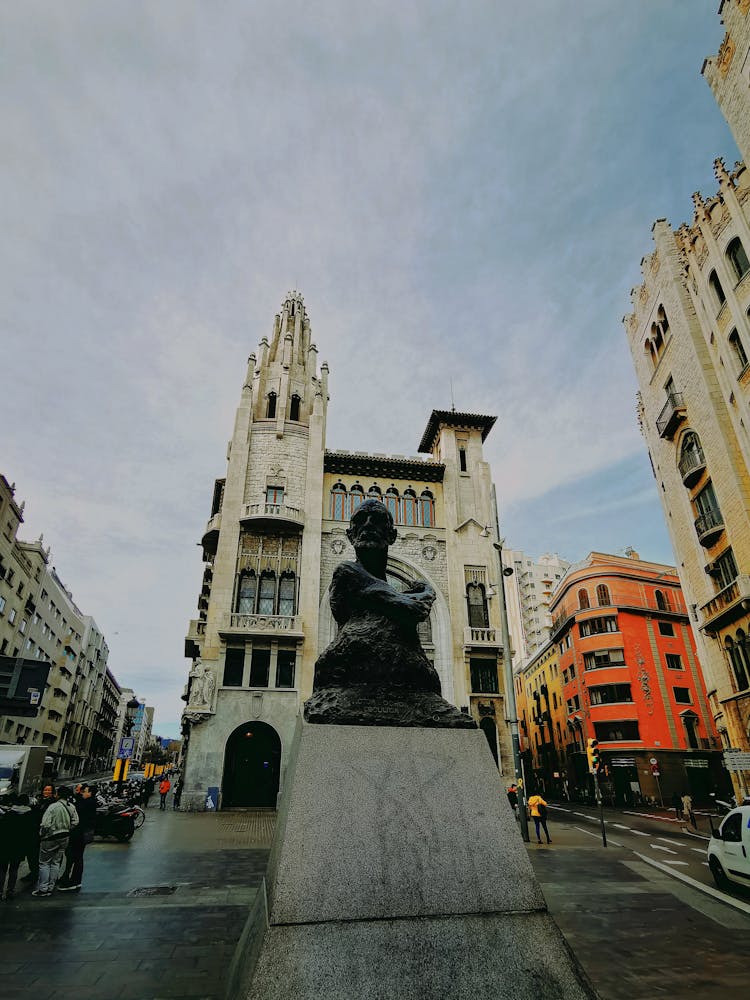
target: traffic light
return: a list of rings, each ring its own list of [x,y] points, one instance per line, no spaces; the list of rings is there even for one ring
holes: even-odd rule
[[[587,746],[587,756],[590,773],[597,775],[601,768],[601,759],[598,746],[598,740],[589,738]]]

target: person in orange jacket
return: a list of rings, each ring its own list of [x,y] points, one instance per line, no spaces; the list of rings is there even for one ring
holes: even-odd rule
[[[547,843],[551,843],[551,839],[547,827],[547,804],[540,794],[534,794],[528,800],[528,805],[531,812],[531,816],[534,821],[538,844],[542,843],[540,836],[540,824],[545,832]]]
[[[166,810],[166,799],[171,787],[171,783],[168,777],[166,775],[159,785],[160,801],[160,810]]]

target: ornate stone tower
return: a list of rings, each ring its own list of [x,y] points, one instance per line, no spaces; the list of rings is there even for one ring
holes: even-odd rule
[[[317,646],[320,563],[320,524],[328,369],[324,363],[318,373],[317,352],[301,294],[290,291],[274,321],[271,339],[262,338],[257,354],[250,357],[228,452],[227,478],[216,482],[210,519],[202,539],[205,565],[198,619],[191,622],[184,652],[194,661],[186,694],[185,731],[188,743],[183,801],[187,808],[203,808],[209,788],[221,788],[224,805],[274,805],[283,763],[280,733],[293,730],[301,690],[310,690]],[[251,740],[258,771],[248,782],[247,760]]]

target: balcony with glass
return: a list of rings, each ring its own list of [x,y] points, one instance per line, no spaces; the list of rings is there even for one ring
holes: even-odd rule
[[[667,396],[667,400],[656,421],[658,433],[663,438],[671,440],[674,436],[681,422],[686,419],[686,411],[682,394],[673,390]]]

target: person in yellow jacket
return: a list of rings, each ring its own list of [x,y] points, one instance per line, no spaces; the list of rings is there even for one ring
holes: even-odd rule
[[[539,844],[542,843],[540,836],[540,824],[546,834],[547,843],[551,843],[551,839],[547,827],[547,804],[543,798],[538,794],[534,794],[528,799],[528,803],[531,813],[531,817],[534,821],[536,834]]]

